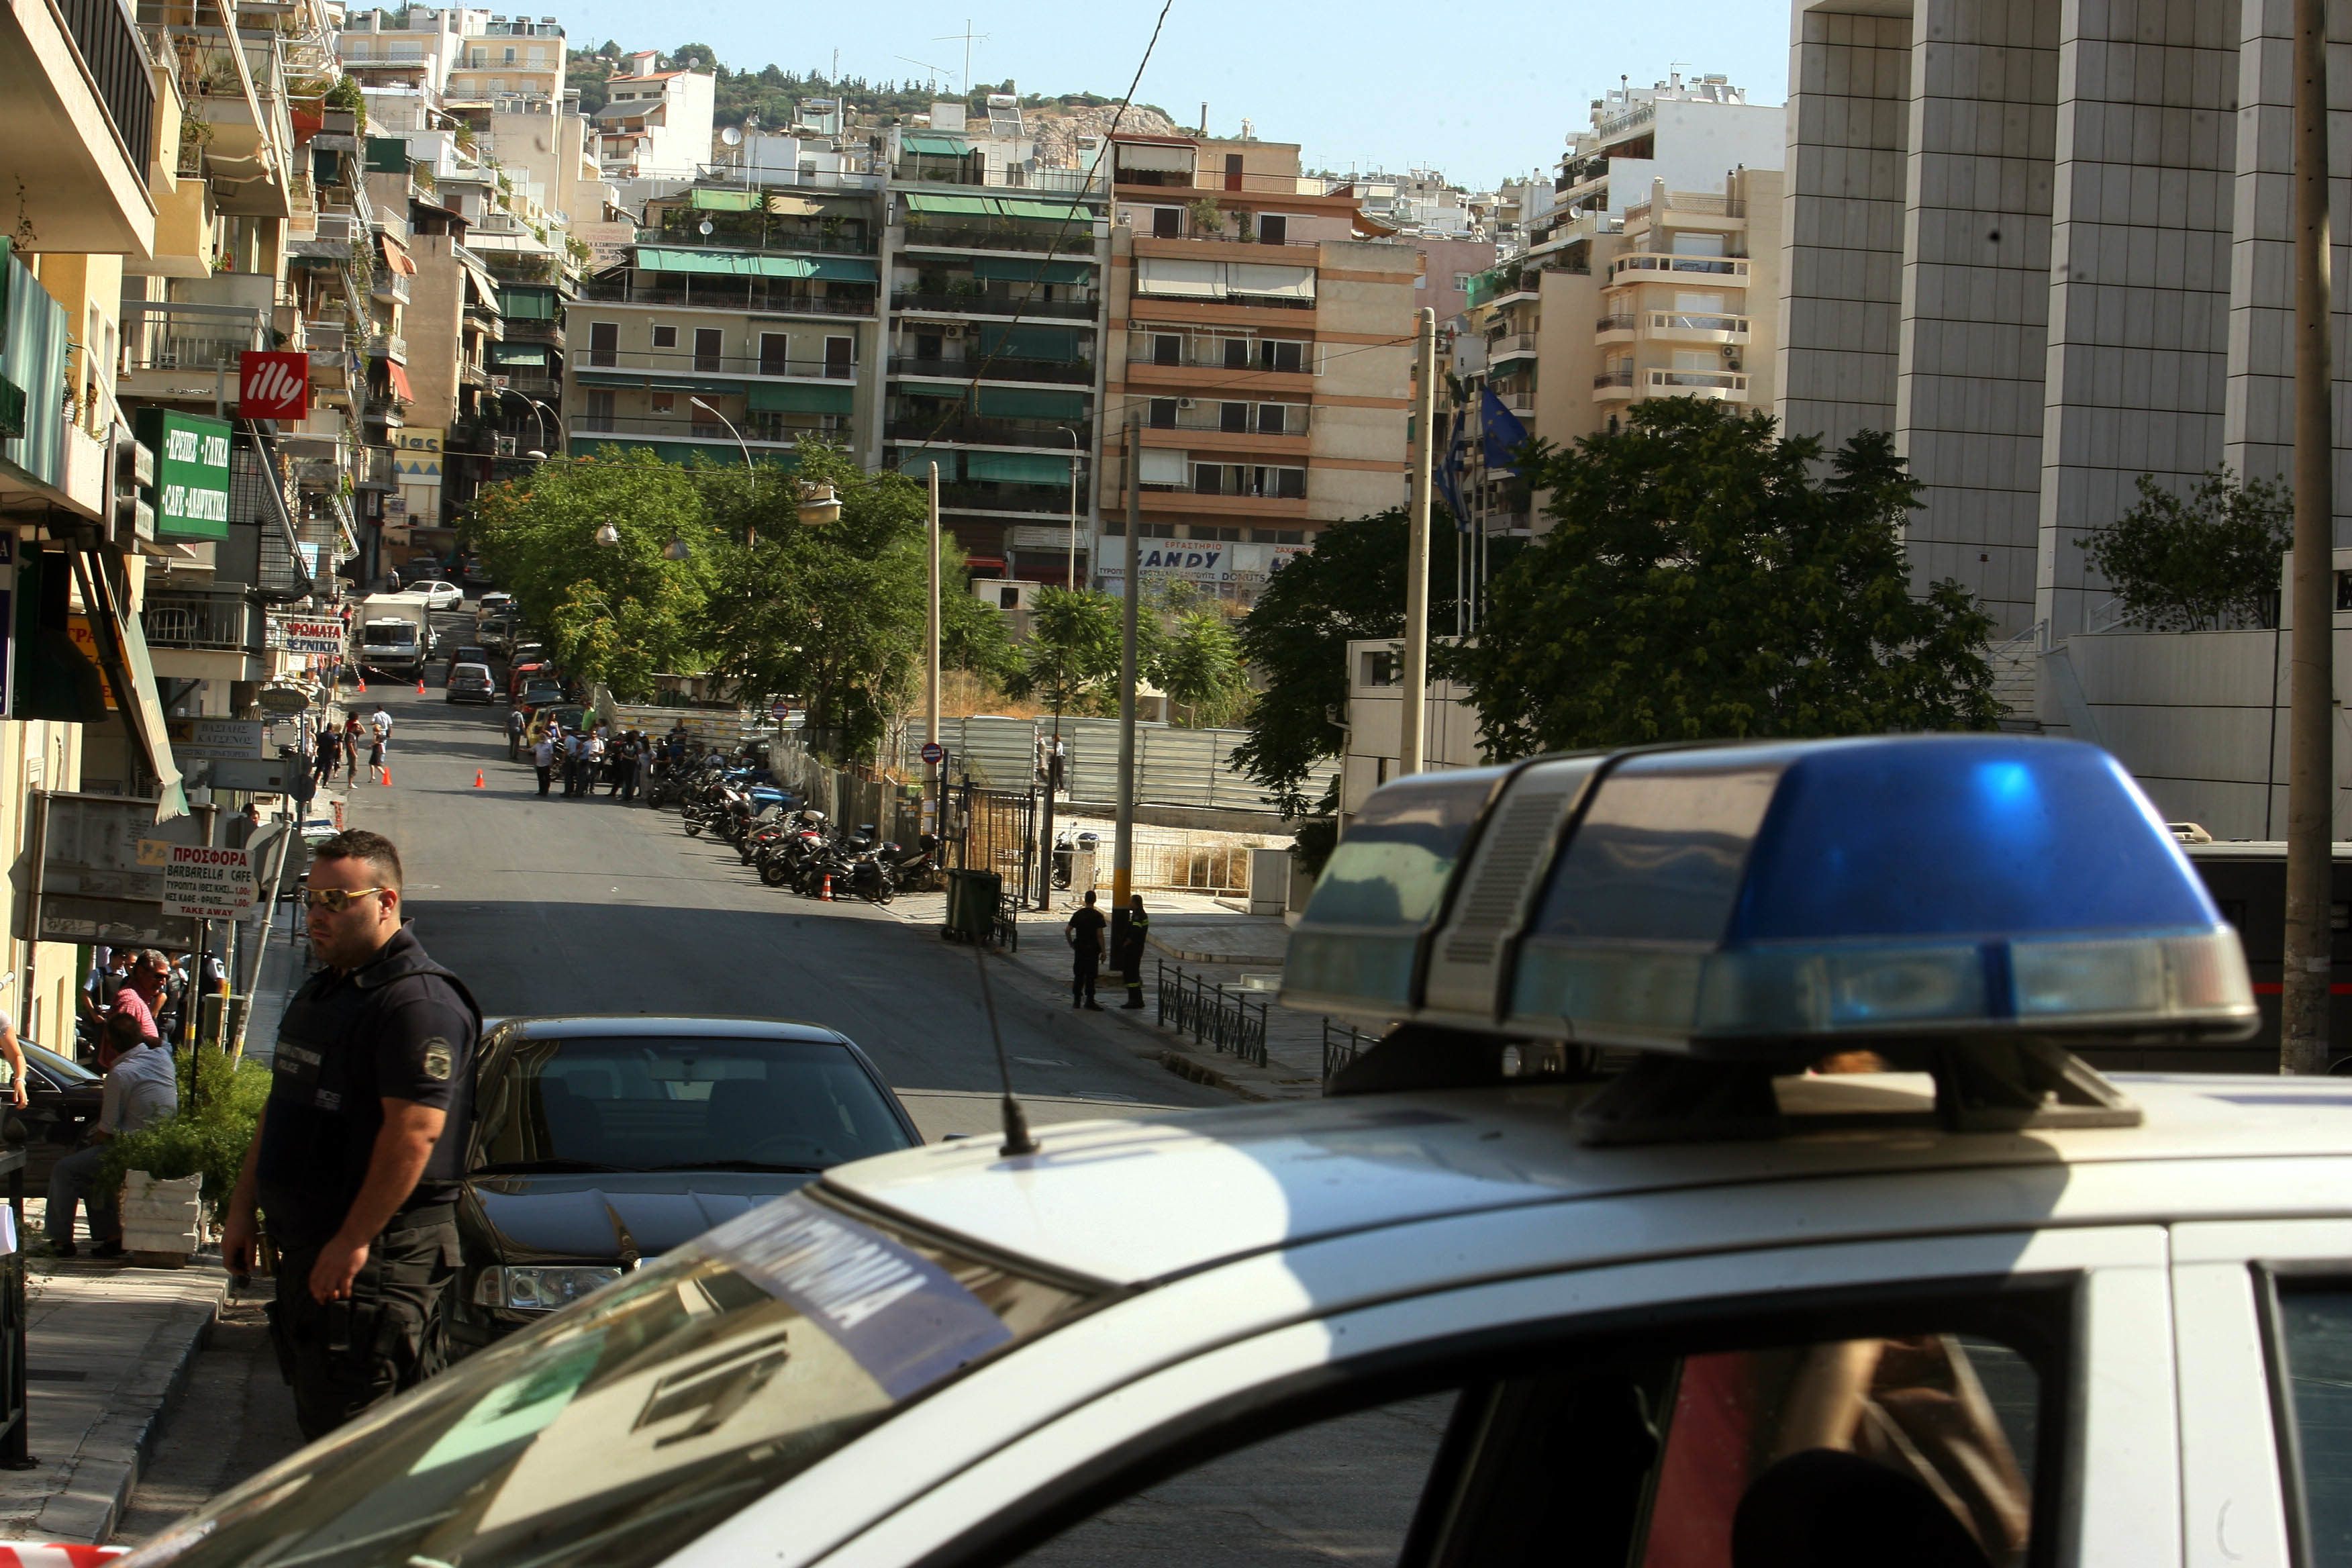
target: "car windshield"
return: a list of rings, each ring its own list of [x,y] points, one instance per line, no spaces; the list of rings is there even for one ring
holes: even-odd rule
[[[100,1080],[100,1075],[69,1058],[31,1041],[20,1038],[19,1044],[29,1067],[44,1071],[58,1080],[63,1088]]]
[[[1065,1322],[1093,1299],[800,1194],[753,1209],[497,1348],[476,1356],[218,1499],[125,1562],[200,1568],[292,1563],[325,1568],[408,1563],[484,1568],[628,1568],[656,1563],[975,1363]]]
[[[578,1038],[526,1038],[507,1054],[482,1091],[479,1114],[484,1163],[491,1171],[588,1164],[635,1171],[735,1165],[812,1170],[909,1146],[910,1140],[877,1086],[845,1048],[832,1043],[755,1038],[615,1037]]]

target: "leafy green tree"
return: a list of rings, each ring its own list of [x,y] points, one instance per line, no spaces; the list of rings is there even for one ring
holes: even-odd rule
[[[524,478],[488,487],[478,496],[470,531],[484,559],[568,671],[583,679],[605,682],[623,700],[649,698],[657,671],[700,668],[708,645],[703,629],[716,536],[709,524],[702,476],[640,451],[543,465]],[[687,544],[687,560],[668,561],[663,552],[674,538]],[[598,545],[593,535],[606,522],[620,535],[614,545]]]
[[[1990,728],[1999,715],[1982,648],[1991,620],[1955,582],[1939,582],[1915,598],[1899,531],[1920,490],[1884,432],[1861,432],[1831,456],[1822,476],[1820,441],[1778,437],[1772,419],[1692,398],[1640,404],[1621,433],[1590,436],[1566,453],[1536,445],[1527,469],[1532,488],[1551,492],[1552,528],[1494,580],[1477,639],[1433,660],[1469,687],[1493,756],[1664,741]]]
[[[1118,599],[1097,591],[1047,587],[1039,594],[1031,612],[1030,636],[1018,650],[1019,661],[1005,686],[1012,696],[1044,702],[1058,715],[1115,706],[1121,658],[1121,606]]]
[[[2093,530],[2077,542],[2111,585],[2133,621],[2152,630],[2184,631],[2221,629],[2232,626],[2276,626],[2282,556],[2293,544],[2293,500],[2284,487],[2261,479],[2242,484],[2227,467],[2209,472],[2185,495],[2161,486],[2151,474],[2137,479],[2140,500],[2118,520]]]
[[[1249,684],[1236,637],[1225,616],[1211,608],[1181,612],[1164,638],[1152,667],[1153,681],[1176,703],[1184,707],[1190,723],[1213,727],[1226,723],[1248,702]]]

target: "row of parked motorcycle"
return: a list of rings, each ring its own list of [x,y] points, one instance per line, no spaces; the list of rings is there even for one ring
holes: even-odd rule
[[[709,834],[730,843],[768,886],[793,889],[810,898],[857,898],[879,904],[888,904],[900,890],[929,890],[940,883],[937,840],[928,833],[913,847],[882,839],[870,823],[846,832],[745,762],[713,754],[656,777],[650,799],[656,808],[677,804],[688,837]]]

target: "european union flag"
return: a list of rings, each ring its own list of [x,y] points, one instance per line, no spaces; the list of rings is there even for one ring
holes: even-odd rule
[[[1504,405],[1490,386],[1483,390],[1481,406],[1486,466],[1490,470],[1517,474],[1519,468],[1512,459],[1512,453],[1529,438],[1525,426]]]

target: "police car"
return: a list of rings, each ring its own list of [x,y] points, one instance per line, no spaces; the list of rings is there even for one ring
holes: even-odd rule
[[[1375,795],[1328,866],[1292,945],[1285,1000],[1392,1026],[1318,1102],[1052,1127],[1023,1154],[962,1142],[862,1161],[724,1226],[245,1484],[128,1560],[136,1564],[814,1565],[1375,1563],[1760,1568],[1764,1565],[2326,1564],[2352,1561],[2352,1100],[2341,1080],[2101,1077],[2074,1048],[2234,1037],[2256,1016],[2238,942],[2146,800],[2104,752],[2063,742],[1979,735],[1641,751],[1410,778]]]

